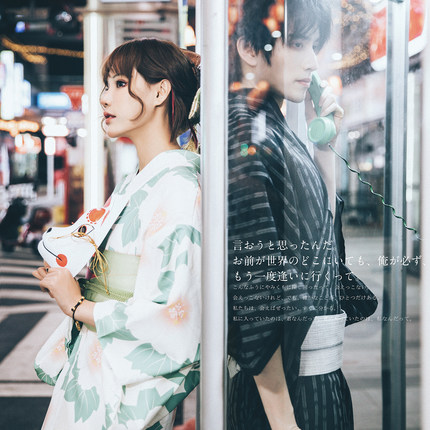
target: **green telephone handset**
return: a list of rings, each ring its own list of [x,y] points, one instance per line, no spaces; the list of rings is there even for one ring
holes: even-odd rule
[[[324,89],[321,85],[321,80],[316,72],[312,72],[311,77],[311,81],[309,91],[317,116],[310,124],[308,128],[308,139],[317,145],[321,145],[328,144],[329,148],[341,159],[344,161],[348,169],[357,175],[360,182],[369,187],[370,192],[379,198],[384,206],[388,207],[392,210],[393,216],[403,221],[403,224],[406,229],[414,232],[419,241],[421,240],[416,229],[408,226],[405,219],[401,216],[397,214],[395,208],[391,205],[386,203],[382,195],[374,191],[372,185],[368,182],[362,179],[361,174],[359,171],[352,168],[347,160],[334,149],[332,145],[329,144],[336,134],[336,129],[334,121],[334,113],[330,114],[324,117],[320,116],[321,109],[319,105],[319,100]]]
[[[336,136],[336,129],[334,121],[333,114],[323,117],[320,116],[320,111],[319,100],[324,89],[321,85],[321,80],[316,72],[312,72],[309,92],[316,112],[318,117],[311,122],[308,128],[308,137],[311,142],[318,145],[323,145],[328,143]]]

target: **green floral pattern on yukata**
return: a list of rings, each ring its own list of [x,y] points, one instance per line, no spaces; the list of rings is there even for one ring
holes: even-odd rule
[[[137,259],[135,274],[124,277],[128,290],[134,291],[133,297],[123,303],[108,298],[95,304],[94,312],[95,331],[84,325],[75,342],[70,343],[70,317],[56,331],[36,358],[35,367],[38,375],[44,382],[55,383],[54,391],[43,429],[54,430],[70,429],[163,430],[171,429],[174,409],[199,383],[200,301],[201,276],[200,271],[201,235],[199,170],[200,160],[198,155],[185,151],[166,151],[156,157],[138,174],[125,178],[113,192],[123,195],[131,185],[135,188],[126,207],[112,228],[106,244],[106,251],[133,256]],[[119,267],[109,267],[108,281],[121,271]]]

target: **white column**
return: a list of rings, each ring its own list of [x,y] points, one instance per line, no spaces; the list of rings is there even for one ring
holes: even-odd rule
[[[226,249],[225,245],[226,227],[226,157],[227,123],[227,19],[226,0],[200,1],[201,18],[199,39],[203,65],[201,80],[202,95],[201,108],[202,143],[203,228],[203,282],[201,380],[200,391],[201,409],[200,413],[201,421],[200,428],[206,430],[219,430],[225,428],[225,398],[224,376],[225,367],[225,331],[226,321],[225,317],[226,285]]]
[[[101,110],[99,100],[102,88],[102,83],[100,71],[103,53],[103,18],[98,10],[99,6],[98,0],[88,0],[87,5],[87,10],[84,16],[84,83],[85,93],[87,100],[87,111],[85,114],[85,124],[87,131],[84,154],[84,209],[87,210],[91,208],[101,206],[104,202],[104,170],[105,172],[104,142],[103,133],[101,127]]]

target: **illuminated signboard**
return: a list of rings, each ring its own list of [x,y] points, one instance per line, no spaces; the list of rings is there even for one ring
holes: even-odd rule
[[[387,9],[386,4],[374,13],[370,29],[370,43],[369,47],[371,64],[373,69],[378,71],[386,69],[386,42],[387,20]],[[410,0],[409,42],[408,46],[409,56],[412,56],[420,52],[424,47],[426,43],[425,30],[426,23],[425,0]]]
[[[82,105],[82,97],[84,94],[84,88],[83,86],[75,85],[64,85],[60,87],[60,91],[63,93],[67,94],[71,102],[71,105],[73,110],[77,110],[81,109]]]
[[[14,74],[14,53],[11,51],[1,51],[0,56],[0,61],[3,65],[4,75],[2,86],[1,95],[1,100],[0,115],[2,119],[6,120],[10,120],[14,119],[15,107]]]
[[[139,3],[143,1],[141,0],[101,0],[101,3],[118,3],[116,4],[125,3]],[[146,2],[169,2],[172,0],[146,0]]]
[[[39,109],[52,110],[67,110],[71,108],[71,103],[70,99],[67,94],[60,92],[42,92],[37,95],[37,106]]]
[[[38,131],[40,127],[38,123],[33,121],[23,120],[17,121],[13,120],[9,121],[3,120],[0,119],[0,131],[8,131],[11,135],[13,137],[17,136],[19,133],[30,132],[34,132],[34,133]]]

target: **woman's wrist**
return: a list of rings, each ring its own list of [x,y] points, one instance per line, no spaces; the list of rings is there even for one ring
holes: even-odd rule
[[[75,315],[75,313],[78,308],[83,302],[85,299],[84,295],[83,297],[82,295],[80,298],[72,308],[71,306],[72,318],[74,323],[77,329],[80,331],[81,327],[80,323],[76,320]]]
[[[87,324],[91,326],[95,327],[94,314],[94,309],[95,303],[86,299],[78,306],[78,307],[75,311],[74,319],[77,321]]]

